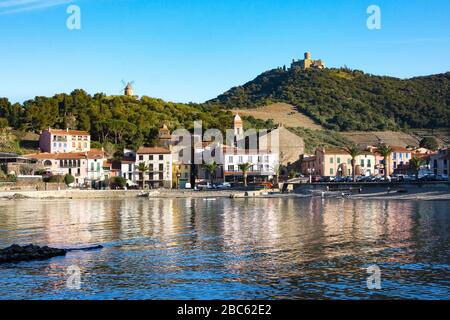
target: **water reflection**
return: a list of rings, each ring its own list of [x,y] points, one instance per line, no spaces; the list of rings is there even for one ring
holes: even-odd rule
[[[449,204],[444,202],[382,201],[358,201],[323,199],[304,200],[294,199],[226,199],[213,201],[186,199],[160,200],[127,199],[123,200],[17,201],[0,201],[0,246],[31,243],[61,247],[85,246],[91,244],[103,244],[105,249],[98,252],[73,252],[66,257],[46,261],[0,266],[0,298],[95,298],[99,299],[114,298],[222,298],[226,299],[283,298],[448,298]],[[71,291],[65,288],[65,269],[71,265],[79,265],[83,271],[83,285],[81,291]],[[377,263],[382,269],[383,290],[375,291],[366,289],[366,267]]]

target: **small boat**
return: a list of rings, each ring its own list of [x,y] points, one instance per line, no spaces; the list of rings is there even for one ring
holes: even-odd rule
[[[137,197],[142,198],[148,198],[158,193],[156,192],[158,191],[150,191],[148,192],[140,192],[137,196]]]

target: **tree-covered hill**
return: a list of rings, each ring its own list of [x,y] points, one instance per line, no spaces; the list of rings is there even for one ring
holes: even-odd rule
[[[250,108],[267,105],[277,102],[283,102],[296,106],[299,111],[307,115],[327,129],[347,131],[359,130],[364,131],[375,130],[396,130],[408,128],[429,128],[450,127],[450,73],[440,74],[403,80],[397,78],[365,74],[361,71],[347,69],[303,70],[296,68],[286,69],[279,68],[264,73],[242,86],[233,88],[215,99],[206,103],[211,106],[218,106],[224,108]]]
[[[70,94],[58,94],[52,97],[39,97],[26,101],[22,104],[12,104],[5,98],[0,98],[0,129],[8,127],[24,132],[38,132],[49,127],[62,129],[67,128],[90,131],[93,140],[103,143],[108,142],[115,145],[136,148],[142,145],[153,145],[160,127],[165,124],[172,130],[179,128],[185,128],[191,131],[195,120],[202,120],[204,129],[217,128],[223,131],[231,125],[233,117],[232,113],[217,107],[212,107],[195,104],[186,104],[166,102],[160,99],[145,97],[139,99],[123,96],[107,96],[103,94],[88,95],[85,91],[77,89]]]

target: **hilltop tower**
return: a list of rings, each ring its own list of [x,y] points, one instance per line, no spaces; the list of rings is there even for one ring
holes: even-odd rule
[[[124,89],[124,95],[127,96],[134,96],[134,93],[132,85],[129,81]]]

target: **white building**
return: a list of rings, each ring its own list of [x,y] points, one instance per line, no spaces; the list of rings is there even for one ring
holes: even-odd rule
[[[222,149],[224,150],[223,161],[224,177],[225,181],[234,181],[242,179],[243,174],[239,167],[240,164],[248,163],[252,165],[250,170],[247,173],[249,182],[254,181],[267,181],[274,178],[279,162],[279,157],[277,153],[272,153],[268,151],[258,150],[253,150],[249,149],[245,150],[226,146]]]
[[[439,175],[449,175],[450,154],[448,153],[448,149],[444,149],[446,150],[439,150],[439,152],[430,156],[430,168],[433,173]]]
[[[67,130],[54,129],[48,128],[41,133],[39,141],[39,146],[42,152],[53,153],[61,153],[82,152],[86,152],[90,151],[90,134],[85,131],[72,130],[66,129]]]
[[[136,153],[134,181],[142,185],[144,180],[146,186],[153,188],[159,188],[163,187],[168,188],[172,188],[172,155],[170,150],[162,147],[141,147]],[[139,172],[138,167],[140,163],[145,163],[149,169],[146,173]]]

